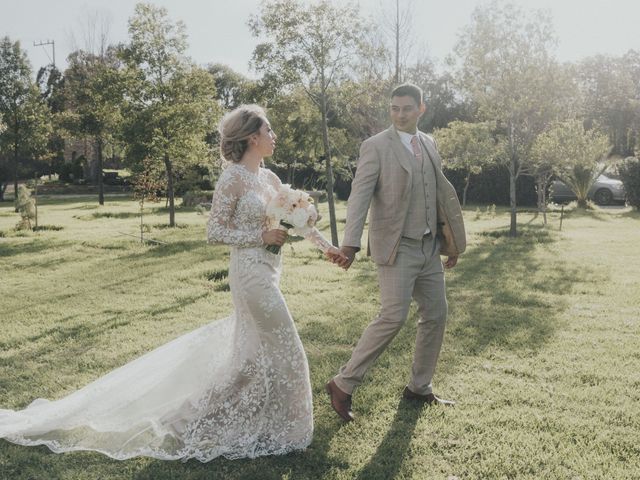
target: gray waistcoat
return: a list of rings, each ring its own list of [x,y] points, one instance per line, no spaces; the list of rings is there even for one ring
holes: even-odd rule
[[[414,239],[421,239],[428,227],[434,233],[436,232],[437,222],[436,197],[436,179],[433,165],[421,142],[422,157],[421,161],[416,159],[414,155],[404,148],[406,154],[410,157],[412,168],[412,179],[409,204],[409,209],[404,224],[402,236],[408,237]]]

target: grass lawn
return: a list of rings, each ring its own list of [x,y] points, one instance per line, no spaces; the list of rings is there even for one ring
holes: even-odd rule
[[[353,399],[358,421],[344,426],[330,408],[322,386],[347,359],[362,330],[376,313],[378,302],[375,265],[362,255],[348,273],[330,265],[307,242],[294,242],[293,251],[287,247],[282,288],[298,326],[310,362],[315,412],[315,437],[306,452],[257,460],[166,462],[143,458],[119,462],[95,453],[52,454],[44,447],[27,448],[0,441],[0,479],[22,480],[75,479],[361,479],[640,479],[640,215],[629,208],[566,213],[560,232],[558,213],[550,214],[547,229],[535,213],[518,214],[520,237],[507,238],[508,211],[472,207],[465,211],[470,247],[447,277],[450,314],[445,342],[434,382],[436,393],[459,402],[454,409],[420,408],[401,400],[401,391],[408,379],[415,334],[415,308],[405,326],[375,365]],[[224,275],[228,260],[227,248],[204,243],[206,217],[189,208],[177,210],[178,229],[165,228],[169,216],[161,205],[151,205],[145,221],[152,226],[148,235],[167,244],[143,245],[123,234],[137,234],[137,203],[125,197],[107,197],[103,207],[90,197],[52,198],[41,200],[38,222],[49,229],[24,234],[12,230],[18,219],[9,202],[0,205],[0,408],[22,408],[37,397],[58,398],[168,340],[230,313],[232,305]],[[321,225],[329,237],[325,203]],[[345,205],[340,204],[337,212],[344,227]]]

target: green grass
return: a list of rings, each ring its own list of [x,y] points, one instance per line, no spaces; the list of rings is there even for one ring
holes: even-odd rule
[[[550,213],[547,229],[533,212],[518,215],[521,236],[511,240],[505,233],[509,220],[507,210],[470,207],[465,211],[470,246],[455,269],[447,273],[450,318],[434,385],[438,394],[459,401],[454,409],[420,408],[402,401],[400,393],[408,378],[415,333],[415,308],[401,332],[376,363],[353,399],[358,422],[343,426],[328,405],[322,384],[345,362],[364,327],[376,313],[378,302],[375,265],[362,255],[348,273],[327,264],[307,242],[294,242],[294,252],[287,246],[282,287],[309,357],[314,397],[315,435],[307,451],[286,456],[234,461],[219,459],[206,464],[156,461],[144,458],[118,462],[94,453],[51,454],[45,447],[26,448],[0,441],[0,479],[292,479],[640,479],[640,368],[639,329],[640,215],[627,209],[568,212],[559,231],[559,212]],[[226,276],[228,249],[204,243],[206,217],[186,208],[177,210],[178,229],[163,228],[169,217],[162,204],[151,205],[145,222],[151,226],[148,235],[167,245],[141,245],[131,235],[138,233],[137,204],[126,197],[107,197],[106,205],[99,208],[91,197],[53,198],[41,202],[39,224],[52,227],[25,233],[12,230],[18,219],[10,203],[0,204],[0,408],[22,408],[36,397],[59,398],[156,346],[232,311]],[[324,233],[328,236],[326,204],[322,205]],[[340,203],[337,214],[343,219],[345,206]]]

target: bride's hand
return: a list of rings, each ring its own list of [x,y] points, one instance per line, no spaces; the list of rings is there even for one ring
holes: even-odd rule
[[[277,229],[271,229],[273,230],[264,231],[262,234],[262,240],[265,245],[273,245],[282,246],[285,242],[288,236],[287,230]]]
[[[334,246],[330,246],[325,253],[325,256],[333,263],[339,263],[339,260],[344,260],[346,262],[347,258],[342,251]]]

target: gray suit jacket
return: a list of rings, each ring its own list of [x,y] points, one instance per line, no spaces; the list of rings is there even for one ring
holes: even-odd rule
[[[408,211],[412,170],[409,158],[395,129],[392,125],[390,128],[364,141],[361,146],[359,160],[348,203],[346,224],[343,245],[360,249],[360,241],[369,209],[369,243],[371,258],[378,264],[390,265],[394,263],[406,216]],[[419,132],[420,139],[432,162],[436,173],[437,190],[438,232],[441,242],[441,255],[457,256],[466,249],[466,239],[461,209],[455,190],[442,172],[442,163],[433,138],[423,132]]]

